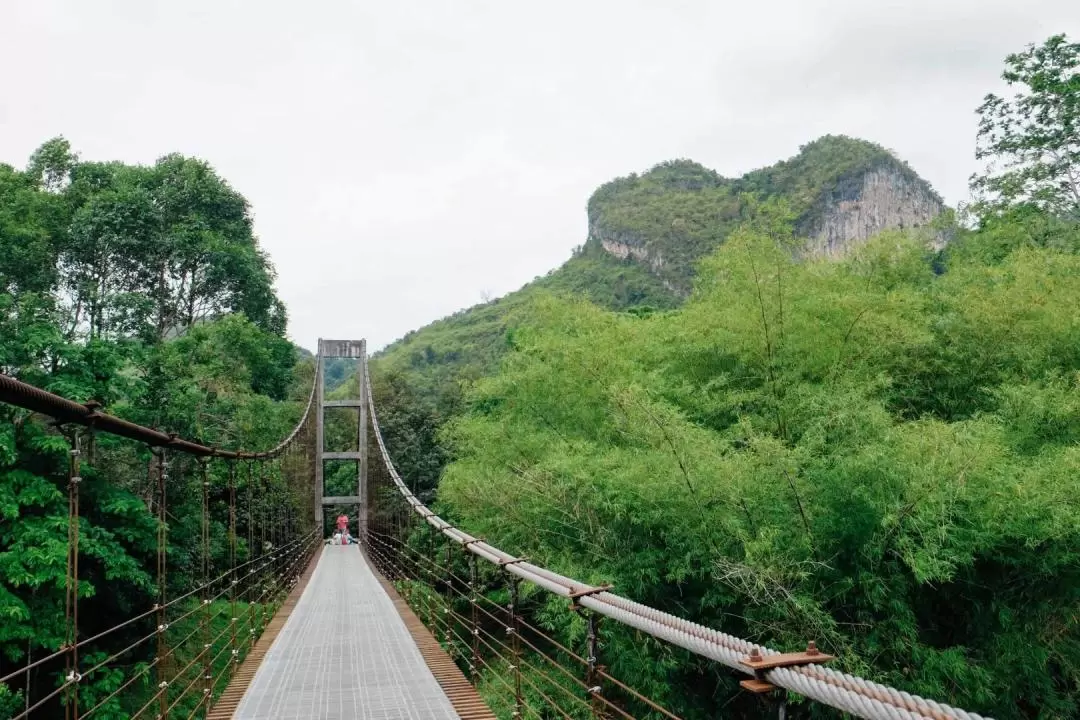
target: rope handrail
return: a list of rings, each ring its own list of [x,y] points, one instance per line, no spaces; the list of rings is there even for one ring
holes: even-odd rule
[[[287,436],[273,448],[262,452],[236,451],[206,445],[128,421],[100,410],[96,403],[81,404],[23,382],[0,372],[0,402],[16,406],[51,417],[63,424],[72,423],[92,428],[96,431],[117,435],[140,442],[152,447],[161,447],[200,457],[210,457],[237,460],[259,460],[277,457],[283,452],[305,424],[314,404],[318,373],[316,371],[305,409],[300,419]]]
[[[716,661],[745,674],[754,675],[754,671],[742,663],[755,651],[763,656],[780,655],[778,651],[638,603],[610,592],[559,574],[510,554],[456,527],[434,513],[414,495],[399,475],[390,457],[380,430],[372,393],[370,375],[365,361],[363,371],[369,414],[382,462],[398,491],[416,514],[437,531],[470,553],[553,594],[574,599],[577,604],[650,636],[683,648],[697,655]],[[761,674],[767,682],[856,716],[873,720],[990,720],[979,715],[816,664],[774,668]],[[589,594],[579,595],[584,588]]]

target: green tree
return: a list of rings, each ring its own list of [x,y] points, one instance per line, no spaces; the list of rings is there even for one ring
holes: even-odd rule
[[[971,184],[983,213],[994,212],[1021,203],[1029,203],[1054,214],[1080,219],[1080,44],[1069,42],[1064,34],[1052,36],[1040,45],[1029,45],[1025,51],[1009,55],[1005,60],[1006,68],[1002,76],[1009,86],[1018,88],[1010,98],[989,93],[976,111],[981,114],[975,158],[988,162],[985,172],[972,177]]]
[[[63,237],[67,218],[64,202],[56,196],[41,192],[31,173],[18,171],[10,166],[0,164],[0,249],[0,292],[13,293],[34,292],[39,293],[52,289],[57,277],[57,253]]]
[[[68,140],[60,136],[43,143],[32,155],[27,170],[28,175],[43,189],[50,192],[58,192],[65,187],[70,178],[70,174],[78,161],[78,155],[74,153]]]
[[[292,428],[306,402],[312,374],[310,361],[294,372],[296,350],[284,337],[285,310],[273,291],[273,269],[253,235],[247,202],[203,161],[172,155],[149,167],[79,161],[66,141],[57,137],[36,150],[25,172],[0,164],[0,371],[77,401],[98,400],[119,416],[225,446],[270,448]],[[67,439],[45,418],[0,405],[0,659],[1,673],[58,649],[63,641],[67,548]],[[85,640],[153,603],[156,531],[147,484],[147,451],[124,439],[99,436],[82,469],[80,528],[80,634]],[[173,457],[169,537],[169,595],[190,591],[199,576],[200,484],[190,458]],[[145,647],[124,658],[124,667],[94,672],[81,682],[83,702],[104,698],[150,658]],[[104,638],[82,656],[88,667],[135,641],[138,625]],[[129,717],[148,688],[138,682],[102,707],[105,717]],[[36,702],[57,686],[55,666],[46,664],[30,673],[30,696]],[[27,697],[0,686],[0,718],[22,707]],[[226,511],[219,497],[214,509],[215,537],[222,537]],[[216,488],[224,486],[224,468],[215,464],[210,474]],[[212,550],[220,567],[227,549],[219,542]],[[56,701],[42,709],[45,714],[62,712]]]
[[[70,299],[71,327],[93,337],[136,337],[153,343],[185,332],[195,324],[231,312],[242,312],[263,329],[283,335],[286,312],[272,290],[274,269],[254,236],[248,203],[203,161],[170,154],[150,168],[98,163],[76,164],[71,169],[71,182],[65,193],[73,209],[69,239],[61,254],[61,270]]]
[[[380,428],[387,446],[394,448],[394,461],[402,477],[406,479],[412,491],[425,502],[430,502],[434,495],[440,474],[447,460],[447,453],[438,437],[438,431],[442,421],[438,411],[415,394],[405,377],[395,371],[388,371],[374,376],[372,384],[372,393],[376,407],[388,409],[379,413]]]

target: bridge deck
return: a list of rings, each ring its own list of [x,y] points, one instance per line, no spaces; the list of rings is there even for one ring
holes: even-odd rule
[[[460,718],[420,654],[405,624],[357,546],[329,546],[325,547],[317,566],[296,607],[266,655],[233,717],[242,720],[335,720],[341,718],[372,720],[435,720]]]

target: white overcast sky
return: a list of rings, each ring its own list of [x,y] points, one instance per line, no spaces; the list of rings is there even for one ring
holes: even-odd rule
[[[548,0],[541,2],[450,0],[0,0],[0,161],[22,167],[35,146],[63,133],[85,159],[147,163],[172,150],[206,159],[252,202],[260,241],[278,267],[278,292],[289,308],[291,338],[312,349],[317,337],[367,338],[374,349],[430,321],[517,287],[563,262],[586,235],[586,198],[599,183],[670,158],[689,157],[730,176],[794,155],[799,145],[828,132],[872,139],[900,153],[953,204],[967,198],[966,179],[974,171],[975,108],[987,91],[998,89],[1004,55],[1058,32],[1080,37],[1080,4],[1075,0],[765,0],[738,3],[718,0]]]

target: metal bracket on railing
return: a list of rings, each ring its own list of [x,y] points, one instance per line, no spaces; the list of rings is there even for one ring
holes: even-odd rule
[[[523,562],[527,562],[530,558],[522,556],[523,557],[514,558],[507,560],[499,559],[497,564],[502,567]]]
[[[771,692],[777,688],[765,678],[765,673],[771,669],[811,664],[821,664],[834,660],[834,656],[822,653],[817,649],[815,641],[809,641],[805,652],[786,653],[763,656],[758,648],[753,648],[748,656],[739,662],[754,671],[755,678],[741,681],[740,685],[745,689],[753,693],[760,694]]]
[[[581,609],[579,602],[580,598],[594,595],[609,591],[614,588],[612,584],[605,584],[598,586],[578,589],[572,588],[567,597],[571,600],[570,609],[576,611]]]

